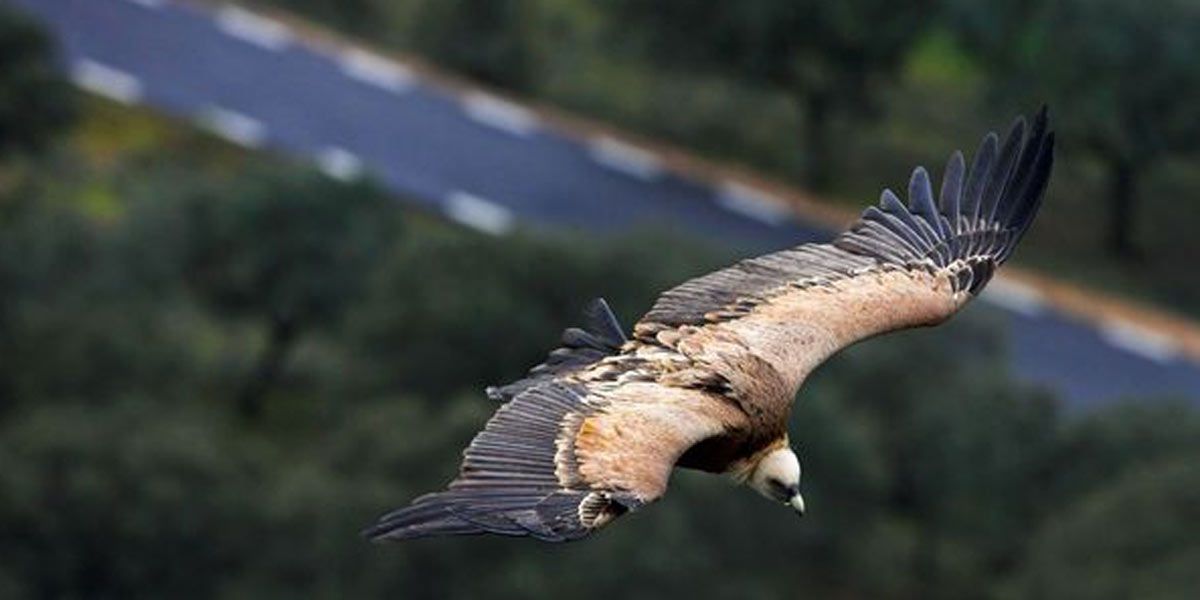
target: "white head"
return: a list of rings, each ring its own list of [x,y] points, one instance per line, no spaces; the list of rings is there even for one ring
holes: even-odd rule
[[[805,503],[799,491],[801,468],[796,454],[786,445],[772,450],[763,456],[755,466],[746,482],[750,487],[766,498],[792,507],[800,516],[805,513]]]

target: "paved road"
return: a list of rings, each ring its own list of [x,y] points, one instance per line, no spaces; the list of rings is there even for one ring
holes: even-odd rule
[[[790,246],[802,241],[828,238],[829,232],[781,213],[757,191],[737,185],[708,186],[670,173],[653,154],[606,139],[576,140],[548,126],[530,111],[483,94],[456,93],[425,83],[402,66],[357,50],[319,47],[298,38],[283,25],[235,8],[216,9],[161,0],[16,0],[48,25],[62,43],[65,66],[80,86],[124,103],[143,103],[170,114],[194,121],[237,144],[270,148],[311,159],[333,176],[350,178],[368,170],[401,195],[473,228],[500,234],[519,223],[609,231],[648,223],[730,241],[748,253]],[[1179,354],[1169,342],[1125,324],[1091,327],[1047,307],[1033,290],[1008,285],[989,288],[986,300],[968,310],[992,311],[1008,325],[1015,370],[1023,379],[1054,387],[1076,409],[1130,395],[1169,394],[1200,400],[1200,366]]]

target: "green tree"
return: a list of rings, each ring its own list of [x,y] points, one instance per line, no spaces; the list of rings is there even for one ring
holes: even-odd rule
[[[1162,400],[1154,403],[1132,403],[1105,408],[1072,421],[1061,431],[1055,454],[1045,467],[1056,475],[1047,488],[1055,504],[1065,504],[1110,483],[1115,479],[1177,456],[1200,454],[1200,413],[1186,403]]]
[[[0,5],[0,155],[16,152],[42,149],[54,133],[63,130],[72,122],[75,111],[73,92],[59,74],[51,41],[40,27],[24,15],[5,5]]]
[[[438,0],[423,2],[415,12],[411,34],[413,42],[419,51],[435,60],[488,84],[520,90],[528,90],[536,83],[543,51],[540,47],[540,13],[535,0]]]
[[[170,382],[177,385],[181,380],[187,343],[179,343],[179,315],[169,316],[156,285],[140,275],[143,265],[162,250],[158,247],[139,247],[136,252],[125,253],[119,248],[120,229],[111,223],[101,224],[78,208],[34,184],[0,201],[0,352],[0,406],[9,407],[32,401],[72,401],[101,402],[115,392],[162,390]],[[39,177],[36,163],[30,171],[30,181]]]
[[[891,513],[891,525],[907,533],[907,548],[881,569],[899,570],[889,592],[911,597],[952,597],[977,596],[1024,555],[1027,531],[1041,519],[1045,464],[1055,456],[1058,420],[1050,397],[1011,383],[1004,369],[1005,349],[993,323],[977,314],[942,325],[937,331],[911,331],[857,346],[822,369],[817,381],[832,380],[872,428],[874,448],[886,479],[881,501]]]
[[[241,414],[253,418],[261,412],[264,398],[277,381],[292,349],[306,332],[338,322],[349,302],[360,294],[376,260],[398,234],[397,209],[377,187],[365,183],[346,185],[309,170],[276,167],[249,171],[219,185],[194,183],[178,187],[175,198],[159,199],[160,208],[149,207],[144,226],[159,231],[151,237],[177,247],[183,280],[210,308],[231,319],[248,318],[263,325],[263,347],[236,399]]]
[[[1200,152],[1200,123],[1194,108],[1200,104],[1200,4],[1187,0],[1166,0],[1145,6],[1120,0],[1052,0],[1008,3],[957,3],[957,19],[966,44],[996,74],[1002,97],[1047,103],[1056,109],[1056,125],[1067,144],[1083,148],[1101,163],[1106,174],[1108,224],[1104,239],[1107,251],[1120,258],[1136,257],[1139,251],[1136,241],[1140,183],[1162,159]]]
[[[1,572],[19,583],[19,592],[11,597],[127,597],[142,596],[211,597],[221,586],[230,564],[236,564],[262,534],[263,515],[251,490],[265,474],[263,462],[252,457],[251,447],[227,435],[230,429],[201,407],[171,408],[148,402],[122,401],[100,406],[41,405],[5,421],[0,449],[0,523],[5,531]]]
[[[384,260],[367,296],[357,305],[348,327],[358,361],[357,393],[374,393],[399,387],[433,399],[465,389],[478,392],[488,385],[507,383],[522,376],[528,368],[541,362],[558,341],[564,327],[579,324],[581,308],[593,297],[606,297],[628,329],[634,319],[648,309],[657,292],[694,272],[701,272],[717,263],[711,250],[679,241],[669,256],[657,251],[662,239],[644,234],[626,236],[608,244],[577,238],[537,237],[522,232],[498,242],[494,237],[428,223],[409,232]]]
[[[1013,587],[1014,598],[1097,599],[1141,598],[1156,599],[1190,598],[1200,586],[1200,537],[1195,536],[1195,524],[1200,518],[1200,464],[1196,464],[1194,452],[1148,465],[1096,491],[1047,521],[1047,525],[1037,534],[1022,571]]]
[[[921,0],[901,6],[885,0],[857,0],[850,2],[759,0],[708,3],[702,8],[686,0],[609,0],[618,26],[630,24],[640,27],[648,41],[648,54],[653,59],[719,73],[750,84],[775,88],[793,96],[804,123],[805,182],[816,190],[826,190],[835,174],[836,140],[831,128],[833,119],[849,115],[870,115],[878,109],[881,85],[895,74],[930,19],[931,0]]]

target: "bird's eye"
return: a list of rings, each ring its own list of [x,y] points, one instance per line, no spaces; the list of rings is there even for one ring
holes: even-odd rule
[[[772,478],[767,480],[767,484],[774,496],[784,499],[790,494],[787,486],[777,479]]]

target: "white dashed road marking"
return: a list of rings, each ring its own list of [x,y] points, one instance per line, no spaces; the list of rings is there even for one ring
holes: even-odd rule
[[[343,148],[332,146],[319,151],[316,158],[318,166],[324,173],[333,178],[344,181],[350,181],[358,178],[362,175],[363,169],[362,161],[354,154]]]
[[[412,88],[414,76],[407,67],[381,56],[359,49],[350,49],[343,52],[339,59],[342,71],[350,78],[396,93],[402,93]]]
[[[272,19],[258,15],[242,8],[234,6],[225,6],[218,10],[215,18],[218,28],[230,36],[272,51],[279,51],[285,48],[290,42],[292,38],[290,30],[283,24]]]
[[[523,137],[529,136],[537,129],[538,123],[536,116],[530,111],[516,104],[483,93],[472,93],[465,96],[462,100],[462,107],[467,116],[478,123],[515,135]]]
[[[1169,337],[1126,322],[1114,321],[1100,324],[1099,332],[1102,338],[1113,346],[1138,355],[1158,363],[1167,363],[1175,359],[1178,355],[1178,349],[1176,345]]]
[[[1041,293],[1031,286],[1005,278],[994,278],[984,290],[981,296],[983,300],[1002,308],[1030,317],[1039,315],[1044,309],[1044,301]]]
[[[445,212],[448,217],[461,224],[494,235],[501,235],[511,231],[514,225],[514,216],[510,210],[500,205],[472,194],[461,191],[456,191],[449,194],[445,201]]]
[[[89,59],[81,59],[72,66],[70,74],[71,80],[78,86],[88,91],[125,104],[135,104],[141,100],[143,93],[143,87],[140,81],[132,75],[117,69]]]
[[[661,175],[663,171],[662,163],[654,153],[609,137],[601,137],[589,142],[589,153],[593,160],[604,166],[633,177],[647,181],[654,179]]]
[[[722,184],[716,194],[716,202],[725,209],[772,226],[780,225],[788,220],[793,216],[784,201],[766,192],[738,182],[729,181]]]
[[[261,146],[266,138],[267,130],[264,124],[258,120],[238,112],[214,106],[203,110],[198,117],[199,124],[203,127],[226,140],[245,147],[253,148]]]
[[[160,8],[165,4],[165,0],[126,0],[130,3],[146,8],[152,9],[156,9]]]

